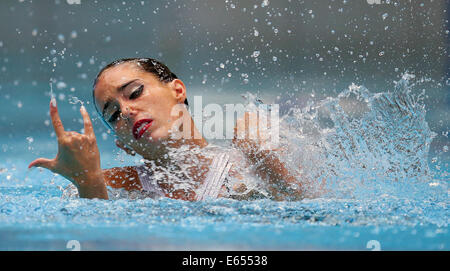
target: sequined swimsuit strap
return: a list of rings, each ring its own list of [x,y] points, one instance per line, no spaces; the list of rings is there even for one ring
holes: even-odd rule
[[[232,164],[229,160],[229,155],[222,153],[214,158],[211,166],[209,171],[206,176],[205,180],[198,190],[196,197],[196,200],[213,199],[217,198],[224,182],[232,165]]]

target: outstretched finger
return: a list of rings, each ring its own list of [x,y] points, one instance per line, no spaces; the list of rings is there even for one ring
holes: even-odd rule
[[[29,164],[28,168],[37,167],[42,167],[51,170],[53,170],[55,163],[55,159],[38,158]]]
[[[56,98],[52,98],[50,104],[50,114],[53,126],[57,137],[60,138],[64,133],[64,127],[58,113],[56,102]]]
[[[91,120],[88,113],[87,112],[84,106],[82,105],[80,109],[80,111],[82,115],[84,122],[84,132],[86,135],[90,135],[94,136],[94,132]]]

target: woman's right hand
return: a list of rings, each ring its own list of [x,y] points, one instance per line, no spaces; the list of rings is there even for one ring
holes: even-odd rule
[[[51,159],[43,158],[39,158],[30,163],[29,168],[34,167],[42,167],[59,174],[71,181],[78,189],[80,197],[87,198],[98,198],[107,199],[108,197],[105,182],[104,182],[102,170],[100,166],[100,156],[91,120],[84,106],[81,106],[80,111],[84,121],[84,135],[76,132],[65,131],[57,110],[56,101],[54,97],[50,103],[50,114],[52,122],[58,141],[58,152],[55,158]]]

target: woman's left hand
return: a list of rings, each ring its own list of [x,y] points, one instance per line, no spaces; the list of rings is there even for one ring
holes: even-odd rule
[[[269,141],[270,133],[263,128],[259,127],[261,123],[258,118],[258,113],[246,112],[243,118],[237,120],[235,130],[235,135],[232,143],[237,146],[247,157],[254,165],[258,165],[255,169],[259,175],[268,181],[268,188],[272,195],[272,198],[276,200],[299,199],[303,197],[303,191],[301,185],[293,174],[289,170],[287,166],[278,157],[280,153],[281,149],[272,147]]]
[[[270,129],[269,124],[265,125],[261,125],[264,124],[259,119],[258,113],[252,112],[245,112],[244,117],[237,120],[236,125],[234,131],[234,135],[233,144],[236,146],[251,160],[257,159],[261,154],[276,150],[274,148],[270,148],[269,140],[270,138],[270,131],[264,129]]]

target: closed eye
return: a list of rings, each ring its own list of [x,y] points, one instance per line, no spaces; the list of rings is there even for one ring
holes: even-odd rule
[[[119,118],[120,114],[120,110],[116,110],[118,111],[115,111],[109,119],[108,122],[112,123],[114,122]]]
[[[129,98],[130,100],[138,98],[142,93],[143,91],[144,86],[142,84],[141,86],[136,89],[136,90],[132,92]]]

